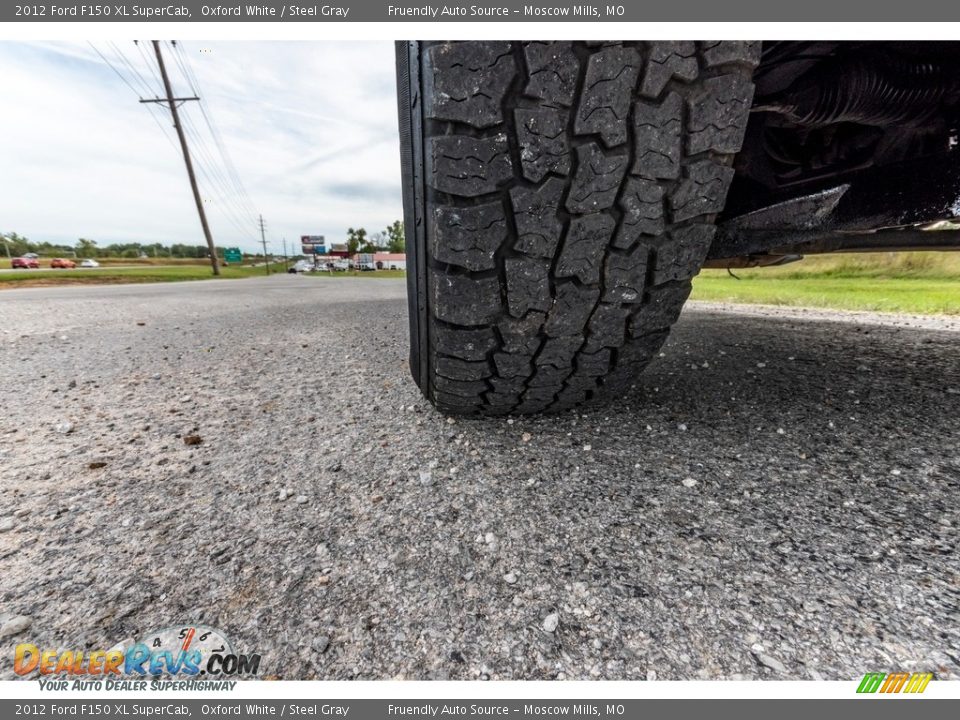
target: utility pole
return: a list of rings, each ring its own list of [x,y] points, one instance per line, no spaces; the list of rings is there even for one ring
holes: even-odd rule
[[[261,234],[263,250],[266,268],[266,274],[269,275],[270,273],[270,268],[269,259],[267,255],[267,242],[265,239],[265,225],[261,214],[259,217],[259,227]]]
[[[287,272],[289,268],[288,267],[288,259],[286,241],[285,240],[285,235],[282,239],[283,243],[284,267],[285,272]]]
[[[198,188],[191,158],[185,136],[181,125],[178,111],[179,103],[190,101],[199,101],[199,97],[192,97],[174,98],[172,88],[164,63],[159,41],[153,40],[153,45],[166,94],[166,99],[141,99],[140,103],[159,103],[167,105],[171,113],[174,127],[178,136],[186,167],[187,172],[203,231],[209,251],[213,275],[221,274],[215,248]]]
[[[2,234],[1,238],[2,237],[6,251],[7,259],[11,261],[11,255],[7,236]]]

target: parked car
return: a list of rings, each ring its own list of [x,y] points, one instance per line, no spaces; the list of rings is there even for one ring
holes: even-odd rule
[[[88,258],[83,260],[80,264],[80,268],[97,268],[101,265],[95,260]]]
[[[64,258],[54,258],[51,260],[50,267],[53,269],[72,269],[76,268],[76,262],[70,259]]]
[[[288,268],[288,273],[302,273],[311,271],[313,268],[313,264],[308,261],[304,260],[299,260]]]
[[[11,259],[11,268],[16,269],[20,268],[23,269],[39,269],[39,261],[34,257],[23,256]]]
[[[333,262],[332,267],[333,271],[344,272],[350,270],[350,264],[349,260],[345,259],[338,259]]]

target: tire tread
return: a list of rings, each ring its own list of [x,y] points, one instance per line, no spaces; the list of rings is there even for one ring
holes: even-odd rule
[[[509,43],[471,42],[422,43],[420,58],[422,108],[427,292],[426,327],[430,356],[425,377],[417,378],[425,395],[445,412],[490,414],[550,412],[592,401],[603,391],[620,391],[655,356],[680,312],[712,241],[716,214],[721,211],[732,176],[731,161],[742,142],[752,98],[751,74],[759,59],[758,42]]]

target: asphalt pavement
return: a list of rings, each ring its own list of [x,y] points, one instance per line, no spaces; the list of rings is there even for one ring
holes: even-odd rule
[[[262,653],[261,676],[294,679],[854,679],[869,671],[931,671],[940,679],[960,675],[960,336],[956,320],[690,305],[661,355],[624,398],[586,411],[532,418],[452,419],[434,412],[409,379],[404,281],[278,275],[258,280],[0,290],[0,678],[12,678],[13,644],[94,650],[185,622],[218,627],[240,651]]]

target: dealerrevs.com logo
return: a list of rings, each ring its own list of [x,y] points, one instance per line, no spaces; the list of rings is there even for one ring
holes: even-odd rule
[[[197,690],[231,690],[236,683],[235,678],[254,677],[258,672],[261,658],[259,654],[238,654],[221,631],[206,626],[182,626],[164,628],[146,633],[141,640],[120,643],[106,650],[45,649],[29,643],[17,644],[14,653],[14,670],[20,677],[38,674],[42,689],[133,690],[156,689]]]

